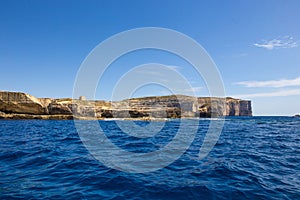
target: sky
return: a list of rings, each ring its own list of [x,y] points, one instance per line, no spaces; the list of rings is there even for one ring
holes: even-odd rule
[[[194,39],[206,50],[216,65],[221,75],[227,96],[251,100],[254,115],[293,115],[300,112],[300,1],[282,0],[276,0],[214,1],[161,1],[157,0],[149,1],[85,1],[81,0],[75,1],[50,1],[0,0],[0,65],[1,69],[0,90],[25,92],[38,97],[72,97],[73,88],[77,73],[84,60],[97,45],[114,35],[130,29],[148,27],[159,27],[171,29],[182,33]],[[196,75],[191,65],[180,58],[170,53],[152,49],[147,49],[126,54],[111,64],[99,82],[95,98],[109,100],[114,87],[121,77],[136,66],[148,63],[161,63],[180,73],[188,79],[196,96],[208,96],[207,87],[201,76]],[[148,85],[135,90],[132,96],[164,95],[169,93],[168,89],[158,85]],[[154,69],[141,72],[141,76],[158,71]]]

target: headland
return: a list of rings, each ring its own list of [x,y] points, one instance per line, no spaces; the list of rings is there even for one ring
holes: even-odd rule
[[[79,119],[91,120],[112,119],[150,120],[154,119],[179,118],[217,117],[228,116],[252,116],[252,112],[251,101],[238,99],[229,97],[224,98],[212,97],[196,97],[181,95],[157,96],[134,98],[127,99],[120,101],[86,100],[83,96],[77,99],[67,98],[38,98],[26,93],[20,92],[0,91],[0,119],[54,119],[58,120]]]

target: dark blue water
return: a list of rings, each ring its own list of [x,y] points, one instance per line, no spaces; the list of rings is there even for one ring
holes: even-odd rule
[[[86,149],[80,139],[72,121],[30,120],[0,121],[0,199],[40,199],[44,198],[59,199],[71,199],[75,198],[88,199],[300,199],[300,118],[284,117],[235,117],[226,119],[225,126],[218,142],[208,156],[202,160],[198,160],[198,153],[210,120],[201,120],[199,130],[194,141],[186,153],[170,165],[157,171],[144,174],[138,173],[128,173],[108,168],[94,158]],[[114,121],[101,121],[99,125],[106,130],[107,136],[118,146],[132,152],[145,152],[157,150],[172,140],[180,123],[179,119],[166,122],[161,132],[152,138],[140,139],[121,133]],[[146,126],[148,122],[136,122],[141,126]]]

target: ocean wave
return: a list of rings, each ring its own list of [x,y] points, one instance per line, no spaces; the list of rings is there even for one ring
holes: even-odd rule
[[[84,146],[79,137],[72,121],[41,121],[37,120],[19,121],[0,121],[0,199],[7,199],[42,199],[46,198],[63,199],[79,198],[86,199],[300,199],[300,153],[299,148],[300,137],[299,120],[295,118],[281,117],[255,117],[241,118],[237,117],[226,119],[224,128],[219,140],[213,149],[204,160],[198,160],[198,154],[208,127],[210,120],[225,120],[216,118],[202,119],[195,140],[187,151],[177,160],[170,165],[157,171],[144,174],[132,174],[108,168],[93,157]],[[174,137],[180,125],[180,120],[167,120],[159,133],[152,138],[136,138],[121,132],[116,123],[112,123],[116,119],[109,119],[98,123],[108,131],[107,136],[119,147],[131,152],[148,152],[155,151],[166,146]],[[136,124],[143,126],[149,122],[142,121]]]

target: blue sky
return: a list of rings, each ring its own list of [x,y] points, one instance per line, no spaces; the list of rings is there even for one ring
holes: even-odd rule
[[[239,97],[252,100],[254,115],[293,115],[300,112],[300,20],[300,1],[272,1],[168,1],[28,1],[0,0],[0,65],[1,69],[0,90],[19,91],[26,92],[38,97],[71,97],[76,74],[82,62],[92,49],[102,41],[117,33],[130,29],[144,27],[162,27],[176,30],[185,34],[194,39],[205,48],[216,64],[223,78],[227,96]],[[133,67],[142,63],[156,62],[171,66],[187,77],[198,95],[207,95],[207,91],[201,77],[195,77],[191,66],[174,56],[167,53],[153,50],[147,50],[133,53],[121,58],[112,65],[99,84],[104,89],[97,91],[97,99],[109,99],[109,93],[120,76]],[[135,96],[152,95],[161,95],[167,92],[157,86],[147,86],[136,92]]]

